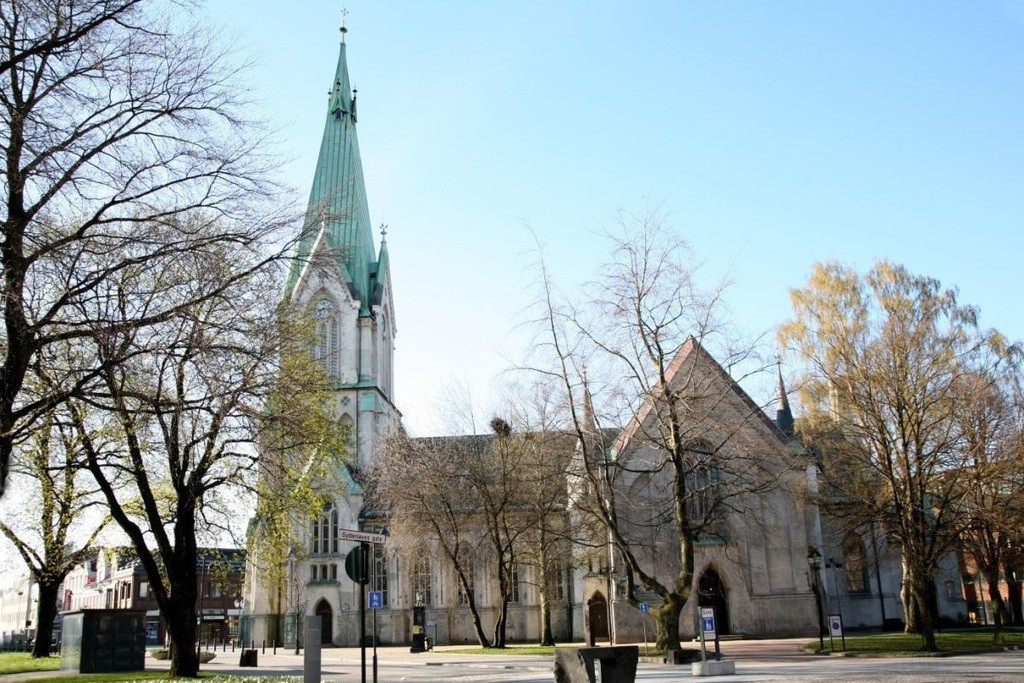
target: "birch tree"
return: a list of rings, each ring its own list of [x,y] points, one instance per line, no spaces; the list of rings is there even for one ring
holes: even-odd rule
[[[964,508],[962,479],[969,462],[956,421],[958,377],[983,350],[998,344],[999,334],[979,328],[976,309],[959,303],[956,292],[933,278],[916,275],[888,261],[878,261],[865,275],[839,263],[816,264],[805,287],[791,291],[793,318],[780,329],[780,342],[799,357],[805,367],[799,390],[806,413],[803,431],[813,446],[818,434],[831,435],[819,448],[824,460],[824,479],[831,490],[864,519],[877,521],[901,547],[904,568],[905,610],[909,624],[921,631],[924,649],[936,650],[934,581],[940,559],[956,546]]]

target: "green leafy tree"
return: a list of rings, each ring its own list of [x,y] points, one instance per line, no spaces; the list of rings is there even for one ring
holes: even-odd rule
[[[846,510],[864,523],[877,522],[901,548],[904,571],[904,606],[909,628],[920,630],[927,650],[935,650],[935,580],[940,559],[956,546],[964,508],[962,478],[969,462],[955,417],[961,406],[957,393],[959,375],[984,351],[999,345],[999,334],[979,328],[976,309],[960,304],[955,290],[944,288],[936,279],[912,274],[901,266],[880,260],[865,275],[838,263],[816,264],[805,287],[791,291],[794,317],[780,329],[780,343],[799,356],[805,367],[799,390],[806,413],[801,432],[822,455],[825,485]]]
[[[54,410],[39,420],[30,440],[22,445],[12,475],[19,485],[19,499],[9,499],[0,531],[13,545],[29,569],[33,580],[38,584],[35,639],[32,657],[49,657],[54,623],[58,608],[60,587],[68,573],[94,553],[94,543],[106,524],[104,515],[96,510],[98,500],[85,467],[81,445],[64,411]]]
[[[222,296],[209,298],[156,325],[145,328],[125,326],[116,335],[101,329],[93,340],[102,366],[101,383],[88,395],[89,411],[80,410],[76,417],[89,469],[104,495],[113,518],[132,541],[149,578],[152,593],[168,626],[172,676],[197,676],[196,636],[197,556],[200,535],[228,532],[237,524],[238,491],[258,488],[262,446],[284,442],[304,453],[303,460],[282,458],[273,474],[283,482],[302,479],[320,471],[325,460],[343,454],[339,432],[325,402],[326,380],[310,357],[293,322],[275,308],[279,279],[274,271],[261,272],[225,289]],[[195,252],[189,267],[177,273],[184,279],[233,278],[234,269],[248,267],[245,253]],[[115,435],[102,444],[89,436],[96,422]],[[125,310],[139,303],[135,293],[126,293]],[[103,363],[109,357],[120,362]]]

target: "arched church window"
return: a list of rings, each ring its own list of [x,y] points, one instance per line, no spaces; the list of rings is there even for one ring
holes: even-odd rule
[[[687,499],[687,509],[690,526],[700,526],[709,522],[713,515],[720,495],[721,475],[719,470],[712,462],[713,453],[709,445],[701,443],[690,446],[686,457],[687,469],[684,477]]]
[[[858,533],[851,532],[844,537],[843,546],[844,562],[846,583],[848,592],[854,593],[867,591],[867,569],[863,542]]]
[[[339,518],[337,509],[332,503],[326,506],[323,515],[312,523],[311,554],[318,555],[337,553],[339,548],[338,529]]]
[[[414,603],[415,605],[432,606],[432,591],[431,570],[430,563],[425,559],[421,558],[413,563],[412,574],[412,584]]]
[[[316,320],[316,342],[313,349],[313,359],[323,367],[325,372],[331,377],[337,377],[339,372],[338,368],[340,343],[340,333],[335,304],[329,298],[321,298],[314,306],[314,313]]]

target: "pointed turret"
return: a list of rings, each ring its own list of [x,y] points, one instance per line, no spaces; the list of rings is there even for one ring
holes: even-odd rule
[[[331,259],[348,283],[354,297],[359,298],[361,315],[369,314],[375,284],[372,277],[376,269],[376,260],[356,131],[355,92],[350,89],[343,28],[336,73],[330,90],[324,131],[302,233],[290,271],[286,290],[289,296],[310,262],[314,248],[321,239],[330,251]]]
[[[780,431],[789,436],[793,436],[794,432],[794,419],[791,411],[785,386],[781,371],[781,362],[777,364],[778,368],[779,397],[779,406],[776,412],[776,425]]]

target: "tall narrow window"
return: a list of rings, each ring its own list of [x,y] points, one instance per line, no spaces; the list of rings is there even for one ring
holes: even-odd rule
[[[339,376],[338,361],[340,342],[340,334],[336,311],[334,304],[330,299],[322,298],[314,305],[314,314],[317,320],[316,329],[317,336],[312,355],[314,360],[322,366],[329,377],[333,378]]]
[[[318,520],[314,520],[312,524],[311,543],[311,554],[322,555],[338,552],[338,512],[333,503],[327,505],[322,516]]]
[[[466,556],[460,560],[460,565],[465,576],[468,587],[468,592],[456,575],[456,579],[458,587],[457,594],[457,603],[460,605],[469,605],[469,595],[475,594],[475,575],[473,563],[471,556]]]
[[[864,548],[860,537],[856,532],[851,532],[844,538],[843,547],[845,574],[848,593],[867,592],[867,575]]]
[[[687,457],[688,468],[684,479],[686,488],[688,521],[691,527],[705,524],[711,520],[720,494],[720,471],[709,462],[713,454],[708,447],[698,445],[689,449]]]
[[[381,593],[382,606],[388,606],[388,566],[387,557],[381,544],[373,544],[373,562],[372,583],[373,589]]]
[[[429,562],[425,559],[420,559],[413,564],[412,575],[412,585],[414,604],[418,606],[430,606],[432,603],[432,593],[431,570]]]
[[[512,570],[510,578],[509,595],[509,602],[515,604],[520,603],[520,570],[518,564],[514,564]]]
[[[550,600],[561,602],[565,599],[565,565],[558,564],[548,568],[547,573],[547,595]]]

